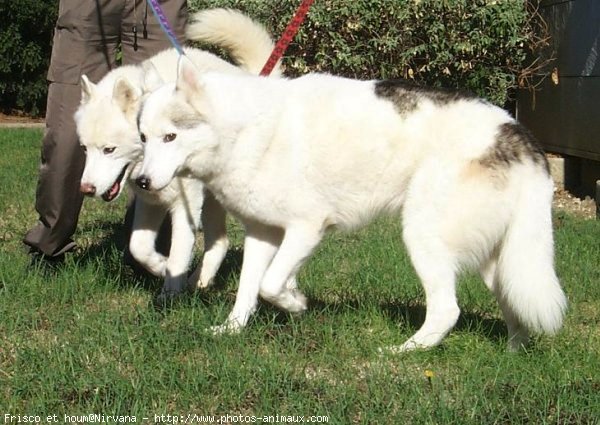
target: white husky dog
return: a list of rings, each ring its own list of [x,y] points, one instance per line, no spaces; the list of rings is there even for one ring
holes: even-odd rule
[[[87,152],[86,163],[81,182],[81,192],[99,197],[108,202],[117,198],[122,191],[124,181],[137,179],[143,152],[137,129],[137,116],[144,91],[164,81],[176,81],[178,54],[173,48],[160,53],[138,66],[123,66],[109,73],[97,84],[91,83],[84,75],[82,79],[82,100],[76,115],[77,129],[81,143]],[[164,293],[177,293],[183,290],[187,270],[190,262],[203,203],[203,185],[199,180],[181,176],[162,190],[150,193],[138,189],[130,248],[133,257],[154,274],[165,278]],[[188,39],[217,44],[227,49],[235,61],[248,72],[258,73],[268,57],[273,47],[272,39],[264,28],[241,13],[224,9],[212,9],[195,14],[193,23],[187,27]],[[227,251],[228,243],[225,231],[225,215],[221,206],[208,195],[203,216],[206,250],[202,263],[190,279],[200,287],[209,286]],[[186,47],[185,54],[200,72],[215,71],[230,73],[243,73],[244,71],[210,53]],[[155,250],[156,233],[168,211],[172,216],[172,240],[170,256],[166,258]],[[181,116],[177,124],[184,126],[189,125],[186,117]],[[274,72],[280,74],[279,66]]]
[[[295,275],[329,229],[354,229],[381,213],[402,214],[403,237],[413,264],[425,290],[427,304],[425,324],[394,352],[436,345],[449,333],[460,315],[455,292],[457,273],[464,268],[478,268],[489,289],[495,293],[508,326],[509,348],[516,349],[527,341],[529,332],[554,333],[560,328],[567,302],[554,270],[551,207],[553,187],[545,157],[531,135],[503,110],[477,98],[451,92],[416,87],[401,81],[359,81],[314,73],[294,80],[198,73],[192,66],[183,62],[177,83],[165,85],[151,94],[143,104],[139,124],[145,152],[141,175],[150,191],[163,190],[180,172],[190,172],[204,183],[216,198],[245,224],[246,232],[243,264],[235,307],[220,330],[236,330],[245,325],[256,306],[258,295],[286,311],[299,312],[306,308],[305,297],[284,283]]]

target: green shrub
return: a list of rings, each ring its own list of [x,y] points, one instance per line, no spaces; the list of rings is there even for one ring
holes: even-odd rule
[[[472,91],[500,105],[506,104],[508,94],[520,83],[526,85],[533,66],[526,55],[546,39],[544,27],[534,9],[522,0],[316,0],[298,35],[287,51],[285,63],[287,75],[295,76],[312,71],[328,72],[355,78],[408,78],[430,85],[460,88]],[[30,0],[0,1],[0,16],[4,17],[0,30],[0,108],[5,111],[16,109],[33,114],[44,113],[47,86],[46,75],[51,52],[52,32],[56,18],[57,2]],[[241,10],[265,24],[275,37],[279,37],[301,0],[189,0],[191,10],[213,7],[228,7]]]
[[[0,2],[0,15],[3,23],[0,27],[0,108],[5,111],[17,110],[34,115],[44,112],[45,106],[47,89],[46,76],[50,58],[52,34],[57,12],[57,2],[53,1],[25,0]]]
[[[543,28],[535,9],[521,0],[316,0],[298,35],[286,53],[286,72],[290,75],[299,75],[311,71],[323,71],[356,78],[409,78],[430,85],[459,88],[474,92],[500,105],[506,104],[508,94],[529,71],[526,52],[535,48],[543,37]],[[214,7],[227,7],[239,9],[265,24],[275,37],[279,37],[301,0],[190,0],[192,10]]]

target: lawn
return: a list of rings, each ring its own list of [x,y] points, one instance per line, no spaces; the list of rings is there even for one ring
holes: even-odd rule
[[[557,213],[554,218],[558,272],[570,302],[565,326],[557,336],[536,338],[527,352],[506,353],[506,330],[495,301],[476,276],[466,275],[459,283],[459,301],[462,311],[460,322],[439,348],[400,355],[379,355],[378,347],[401,343],[418,328],[424,317],[424,297],[401,242],[400,224],[385,218],[354,234],[330,234],[299,276],[300,285],[312,302],[308,311],[300,317],[289,316],[263,304],[243,334],[230,336],[211,336],[205,329],[224,320],[234,302],[241,255],[241,229],[231,220],[230,231],[234,243],[216,287],[189,296],[163,310],[155,308],[152,300],[162,281],[138,275],[121,263],[121,223],[125,207],[124,198],[109,206],[97,200],[86,200],[76,236],[80,249],[55,271],[31,264],[20,239],[35,220],[34,201],[41,130],[0,130],[0,422],[16,423],[20,415],[38,415],[43,423],[52,414],[61,422],[83,414],[118,415],[135,415],[138,423],[172,419],[219,420],[223,423],[262,422],[296,416],[333,423],[574,424],[600,424],[600,222]]]

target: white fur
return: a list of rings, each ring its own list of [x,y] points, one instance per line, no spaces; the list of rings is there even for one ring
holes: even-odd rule
[[[177,75],[178,53],[173,49],[168,49],[154,56],[138,66],[123,66],[112,71],[97,84],[93,84],[84,75],[82,79],[82,102],[75,116],[80,142],[87,152],[86,163],[81,182],[83,190],[95,189],[95,195],[111,202],[120,195],[125,181],[132,182],[138,177],[143,152],[137,129],[137,117],[144,92],[166,81],[175,81]],[[153,274],[165,277],[163,293],[174,294],[183,291],[187,271],[192,255],[196,231],[200,226],[200,213],[202,209],[204,187],[200,181],[184,176],[179,176],[161,191],[151,193],[137,190],[135,214],[130,244],[131,254]],[[264,28],[238,12],[217,10],[202,11],[194,15],[196,22],[188,33],[191,40],[222,43],[243,65],[247,72],[257,73],[270,54],[272,45]],[[215,200],[207,203],[202,215],[205,232],[205,254],[201,265],[190,278],[195,286],[204,287],[210,285],[227,251],[228,243],[225,231],[225,212]],[[243,70],[207,52],[185,47],[185,54],[198,72],[216,71],[242,75]],[[159,227],[167,213],[171,214],[172,224],[171,252],[167,258],[155,251],[155,241]],[[242,36],[239,32],[240,27],[248,31]],[[278,67],[274,74],[281,73]]]
[[[566,301],[554,271],[551,214],[552,180],[534,155],[490,166],[483,161],[495,146],[501,126],[515,123],[505,111],[477,99],[462,98],[440,103],[419,94],[417,105],[406,113],[399,112],[391,100],[375,95],[375,81],[360,81],[315,74],[292,80],[210,74],[200,75],[189,64],[183,63],[177,84],[164,85],[147,98],[140,117],[140,130],[146,138],[142,175],[150,180],[150,190],[161,190],[176,176],[189,171],[203,182],[226,208],[238,217],[247,229],[238,297],[226,323],[216,330],[236,330],[244,326],[255,308],[258,295],[285,310],[298,312],[307,308],[304,296],[287,285],[316,247],[326,231],[332,228],[351,229],[364,224],[379,213],[402,214],[405,244],[425,291],[427,303],[426,321],[414,336],[393,351],[401,351],[437,345],[456,323],[459,313],[455,290],[457,273],[464,268],[480,269],[487,285],[496,295],[508,323],[510,348],[516,348],[527,340],[528,331],[553,333],[560,328]],[[180,129],[172,123],[183,105],[192,106],[201,118],[194,128]],[[163,137],[171,132],[177,137],[169,142]]]
[[[208,10],[195,14],[186,28],[187,38],[193,40],[200,40],[223,47],[229,51],[234,61],[240,66],[245,69],[260,71],[265,63],[264,53],[272,51],[274,44],[266,29],[251,19],[234,10],[218,8]]]

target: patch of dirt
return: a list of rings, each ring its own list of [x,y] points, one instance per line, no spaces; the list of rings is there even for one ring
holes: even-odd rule
[[[0,112],[0,124],[21,124],[23,123],[27,124],[32,123],[38,124],[39,123],[44,123],[44,117],[32,118],[31,116],[20,114],[12,114],[8,115]]]
[[[563,189],[555,189],[554,195],[553,206],[556,210],[561,210],[576,216],[587,219],[596,219],[596,207],[595,200],[588,196],[585,199],[581,199],[575,196]]]

